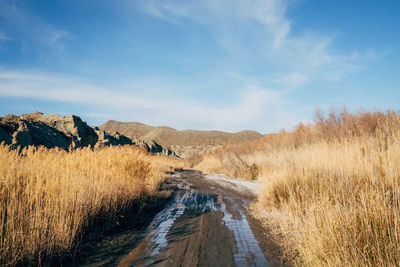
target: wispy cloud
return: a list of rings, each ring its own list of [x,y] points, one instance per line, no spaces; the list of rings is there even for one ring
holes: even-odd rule
[[[263,132],[269,132],[294,124],[297,119],[289,110],[289,104],[281,93],[256,86],[247,86],[240,91],[237,102],[219,106],[211,106],[206,103],[197,102],[185,97],[166,99],[157,97],[153,95],[143,95],[139,96],[127,90],[123,93],[117,93],[111,89],[95,86],[89,81],[75,77],[33,72],[9,71],[0,71],[0,97],[14,97],[74,103],[88,106],[94,109],[100,108],[101,112],[91,112],[88,116],[95,118],[97,113],[102,115],[97,116],[99,119],[110,118],[118,118],[132,121],[135,117],[140,121],[156,125],[169,125],[181,128],[197,128],[214,129],[235,131],[250,128],[257,122],[268,122],[268,124],[260,125],[258,129]]]
[[[294,30],[295,21],[290,20],[288,12],[297,0],[186,0],[153,0],[139,1],[121,0],[129,5],[138,8],[155,19],[171,23],[182,29],[173,33],[189,35],[190,43],[182,37],[182,50],[156,62],[152,53],[161,54],[159,49],[171,49],[167,46],[153,46],[136,58],[137,52],[131,57],[124,53],[114,59],[115,46],[105,41],[104,46],[109,50],[99,54],[100,61],[79,57],[80,66],[90,61],[88,69],[97,80],[82,79],[78,71],[71,70],[77,76],[64,76],[55,71],[10,71],[0,70],[0,96],[65,102],[90,107],[91,111],[87,116],[100,119],[109,118],[124,120],[136,120],[157,125],[163,124],[184,128],[210,128],[226,130],[237,130],[251,128],[267,132],[294,125],[300,118],[299,112],[293,112],[290,96],[299,87],[305,90],[317,90],[305,87],[313,81],[340,81],[347,76],[364,68],[371,62],[383,56],[382,52],[373,49],[348,51],[335,49],[336,35],[327,33],[322,34],[308,29]],[[31,10],[25,9],[21,1],[0,0],[0,18],[13,26],[13,31],[0,32],[0,41],[20,42],[23,52],[30,53],[37,51],[43,53],[63,51],[73,34],[63,28],[45,21]],[[117,72],[110,80],[99,75],[98,62],[104,62],[109,58],[114,64],[104,64],[105,69]],[[176,56],[179,60],[179,65],[189,69],[183,78],[177,74],[173,78],[175,66],[167,62]],[[154,64],[164,65],[153,72],[139,71],[141,64],[147,65]],[[158,42],[162,39],[147,37],[137,42],[126,42],[127,46],[145,42]],[[196,53],[204,47],[201,55],[205,55],[203,64],[193,64],[200,56]],[[159,26],[159,22],[152,24],[146,19],[150,26],[149,30]],[[141,38],[124,32],[124,38]],[[137,60],[137,65],[130,66],[127,62]],[[189,95],[188,90],[198,96],[201,100]],[[72,52],[65,50],[65,59]],[[117,49],[127,49],[121,43]],[[32,70],[42,65],[30,65]],[[125,66],[112,68],[120,63]],[[211,52],[208,58],[208,48]]]
[[[288,70],[300,73],[310,80],[314,79],[319,80],[338,81],[351,74],[361,70],[367,66],[368,64],[382,56],[383,54],[377,53],[370,49],[363,51],[354,50],[346,53],[336,53],[332,51],[333,49],[334,36],[324,36],[314,33],[308,33],[300,37],[293,38],[289,38],[285,41],[277,54],[279,57],[287,63]]]
[[[13,40],[13,38],[6,35],[4,33],[0,32],[0,40],[7,41]]]
[[[307,77],[303,74],[296,72],[292,72],[294,73],[287,73],[278,75],[277,80],[276,78],[274,82],[279,85],[283,88],[285,88],[284,92],[285,91],[287,92],[299,87],[306,83],[308,81],[308,77]]]
[[[13,25],[14,36],[13,40],[20,41],[23,45],[28,46],[27,40],[28,41],[33,44],[38,44],[52,49],[61,50],[65,48],[65,41],[71,38],[72,36],[69,32],[63,29],[60,29],[53,25],[45,21],[35,14],[24,8],[18,1],[0,0],[0,17],[7,21]]]
[[[230,0],[223,0],[215,1],[211,0],[191,1],[161,0],[150,0],[144,1],[139,4],[142,9],[152,15],[163,19],[170,20],[174,18],[184,18],[197,21],[197,22],[209,25],[211,27],[220,27],[224,20],[241,19],[251,19],[260,23],[266,27],[268,34],[270,34],[275,45],[279,46],[282,40],[285,39],[290,30],[290,22],[285,16],[287,5],[285,1],[273,0],[268,1],[260,0],[251,1],[241,0],[232,1]]]
[[[222,0],[218,1],[208,0],[192,1],[164,0],[149,0],[141,3],[140,8],[146,12],[159,18],[175,22],[180,19],[190,20],[207,26],[212,31],[217,32],[214,36],[234,54],[241,53],[253,53],[255,57],[262,57],[271,64],[283,65],[283,70],[276,75],[286,77],[295,82],[288,82],[288,86],[285,90],[299,86],[313,79],[338,80],[365,67],[375,57],[371,57],[371,50],[363,51],[353,51],[346,53],[335,53],[332,48],[335,38],[335,34],[325,35],[307,30],[303,34],[292,36],[292,22],[287,15],[287,11],[295,1],[277,0],[266,1],[262,0],[249,1],[241,0]],[[256,48],[247,45],[249,37],[255,39],[260,45]],[[246,28],[240,32],[240,27]],[[376,56],[380,53],[372,53]]]

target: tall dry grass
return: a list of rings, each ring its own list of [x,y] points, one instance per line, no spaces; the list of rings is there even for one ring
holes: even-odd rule
[[[271,153],[262,170],[264,189],[259,195],[256,212],[268,211],[271,213],[264,213],[265,217],[278,233],[284,236],[286,247],[291,255],[298,255],[297,261],[300,265],[315,266],[400,266],[400,132],[383,142],[385,138],[375,137],[356,138],[332,143],[323,142],[304,146],[296,149],[286,149]]]
[[[276,134],[268,134],[259,140],[235,145],[227,145],[223,146],[203,155],[193,157],[187,160],[189,166],[195,168],[212,173],[222,173],[232,177],[236,177],[246,179],[256,179],[259,175],[262,166],[270,152],[290,148],[296,148],[303,145],[325,141],[327,142],[338,141],[367,135],[373,137],[378,129],[382,131],[384,124],[386,128],[385,134],[390,134],[397,129],[399,123],[398,118],[400,114],[390,110],[385,113],[379,112],[360,112],[356,114],[349,113],[345,108],[340,112],[333,109],[330,111],[326,118],[320,110],[316,109],[315,123],[306,125],[300,122],[291,133],[284,130]]]
[[[0,152],[0,265],[13,265],[22,263],[41,264],[41,260],[47,260],[53,256],[60,256],[74,248],[79,240],[79,235],[89,228],[98,217],[105,216],[111,217],[129,210],[137,202],[156,193],[159,185],[165,178],[165,173],[181,162],[160,156],[153,156],[143,150],[129,146],[119,147],[108,147],[94,151],[88,148],[80,149],[69,152],[61,150],[30,147],[21,151],[11,150],[9,146],[1,144]]]
[[[207,155],[203,158],[211,162],[215,158],[214,167],[221,163],[222,169],[216,169],[217,172],[233,169],[225,163],[236,164],[226,158],[237,157],[242,165],[242,171],[256,163],[258,179],[263,182],[263,187],[253,208],[254,215],[263,220],[267,227],[271,227],[290,258],[294,259],[294,263],[301,266],[400,266],[400,115],[395,112],[350,114],[343,110],[341,113],[332,113],[326,118],[321,117],[312,125],[300,125],[292,132],[273,135],[258,143],[247,144],[247,147],[231,147]],[[206,162],[199,162],[198,166]]]

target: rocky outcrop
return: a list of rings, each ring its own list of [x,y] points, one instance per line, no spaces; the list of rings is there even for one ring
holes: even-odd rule
[[[66,135],[71,138],[71,142],[75,148],[82,147],[90,146],[94,146],[98,141],[98,135],[92,127],[88,126],[86,122],[82,121],[80,117],[73,115],[67,117],[63,117],[55,114],[49,115],[45,115],[42,113],[37,112],[33,113],[25,114],[19,117],[23,120],[34,122],[41,122],[64,133]]]
[[[133,139],[137,145],[144,148],[148,151],[152,153],[158,154],[162,154],[170,156],[178,157],[176,153],[172,150],[169,148],[164,147],[152,140],[146,140]]]
[[[98,137],[98,143],[108,146],[111,145],[115,146],[118,145],[136,145],[136,143],[129,138],[125,136],[118,133],[119,132],[107,133],[106,131],[102,130],[97,127],[93,128]]]
[[[11,120],[1,119],[0,124],[0,142],[4,142],[11,145],[15,148],[19,146],[24,147],[31,145],[41,145],[50,148],[59,147],[63,149],[68,149],[71,144],[70,138],[60,131],[42,122],[37,121],[15,120]]]
[[[32,145],[37,146],[44,146],[48,148],[58,147],[65,150],[91,146],[91,147],[100,146],[134,145],[145,148],[148,151],[155,154],[160,154],[172,156],[177,156],[170,149],[166,148],[151,140],[147,141],[137,139],[133,140],[117,132],[110,133],[95,127],[88,126],[86,122],[82,121],[80,117],[73,115],[67,117],[63,117],[56,114],[48,115],[38,112],[16,116],[11,116],[0,118],[0,141],[10,145],[14,148],[20,147],[21,148]]]

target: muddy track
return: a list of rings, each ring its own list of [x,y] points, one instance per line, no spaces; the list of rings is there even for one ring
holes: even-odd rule
[[[103,253],[98,255],[92,255],[81,265],[88,266],[195,266],[283,266],[288,265],[280,261],[280,256],[279,248],[270,241],[267,234],[258,221],[249,216],[247,210],[248,205],[254,198],[254,191],[244,189],[228,181],[219,182],[212,179],[205,179],[201,172],[192,170],[182,170],[173,174],[163,186],[168,190],[174,189],[174,196],[154,218],[150,224],[139,231],[122,234],[98,246]],[[110,251],[118,251],[118,255],[105,253],[108,245]],[[133,240],[130,244],[129,239]]]

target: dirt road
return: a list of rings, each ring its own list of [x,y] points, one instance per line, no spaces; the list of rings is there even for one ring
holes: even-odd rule
[[[175,188],[175,194],[171,201],[157,214],[149,225],[138,233],[125,234],[107,241],[114,248],[120,246],[119,252],[111,257],[109,253],[100,253],[107,250],[103,245],[99,245],[99,255],[93,257],[83,265],[96,266],[103,265],[124,267],[129,266],[264,266],[274,266],[281,265],[275,257],[280,253],[275,246],[269,243],[265,231],[257,221],[248,216],[247,207],[255,195],[255,184],[251,182],[239,181],[232,181],[214,176],[203,176],[200,171],[185,170],[174,173],[164,186],[168,189]],[[135,240],[129,247],[129,239]]]

